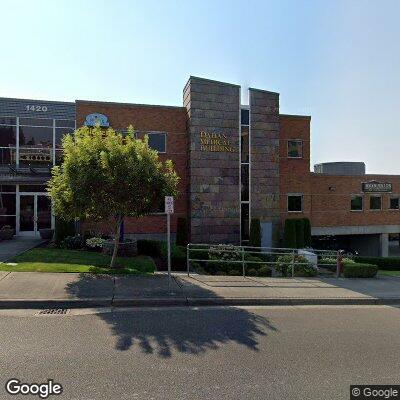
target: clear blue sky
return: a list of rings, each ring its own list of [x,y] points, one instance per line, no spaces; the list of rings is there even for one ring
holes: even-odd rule
[[[1,52],[0,73],[0,96],[63,100],[85,99],[175,105],[182,105],[182,89],[190,75],[198,76],[280,92],[281,113],[308,114],[312,116],[312,162],[337,161],[366,161],[368,173],[400,173],[399,153],[400,131],[400,1],[218,1],[168,1],[98,0],[0,1]]]

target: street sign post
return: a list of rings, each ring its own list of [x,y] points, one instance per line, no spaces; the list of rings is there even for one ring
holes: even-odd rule
[[[169,293],[171,289],[171,253],[170,232],[170,215],[173,214],[174,210],[174,198],[171,196],[165,196],[165,212],[167,215],[167,243],[168,265],[168,279]]]

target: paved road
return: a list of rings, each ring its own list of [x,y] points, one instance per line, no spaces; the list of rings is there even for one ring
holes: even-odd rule
[[[86,310],[73,310],[65,316],[35,316],[36,311],[0,311],[1,352],[0,363],[0,399],[19,399],[5,394],[4,383],[12,377],[39,382],[51,377],[64,386],[63,399],[208,399],[348,399],[350,383],[400,384],[400,308],[380,306],[310,307],[211,308],[175,308],[124,310],[92,314]]]

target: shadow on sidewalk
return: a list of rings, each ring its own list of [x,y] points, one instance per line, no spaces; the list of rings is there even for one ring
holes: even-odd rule
[[[264,336],[277,330],[268,319],[252,313],[245,309],[236,307],[220,307],[180,308],[176,307],[146,308],[146,309],[138,307],[137,309],[117,310],[110,313],[101,313],[97,316],[107,324],[116,340],[115,348],[120,351],[126,351],[137,346],[143,353],[164,358],[172,357],[175,352],[198,355],[210,350],[216,350],[227,343],[234,342],[244,346],[254,351],[258,351],[258,337]],[[82,274],[79,280],[68,284],[65,290],[78,298],[87,298],[87,291],[89,286],[96,283],[102,276]],[[215,293],[204,293],[204,297],[215,297]],[[205,288],[200,290],[208,292]]]

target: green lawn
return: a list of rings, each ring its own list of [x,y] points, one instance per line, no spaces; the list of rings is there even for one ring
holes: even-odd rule
[[[111,257],[100,253],[76,250],[70,250],[54,248],[35,248],[15,257],[6,263],[0,263],[0,271],[39,272],[84,272],[110,274],[152,274],[155,270],[155,264],[151,258],[144,256],[117,258],[117,264],[120,268],[112,270],[108,267]]]
[[[382,275],[395,276],[400,276],[400,270],[395,271],[385,270],[380,270],[379,269],[378,274]]]

